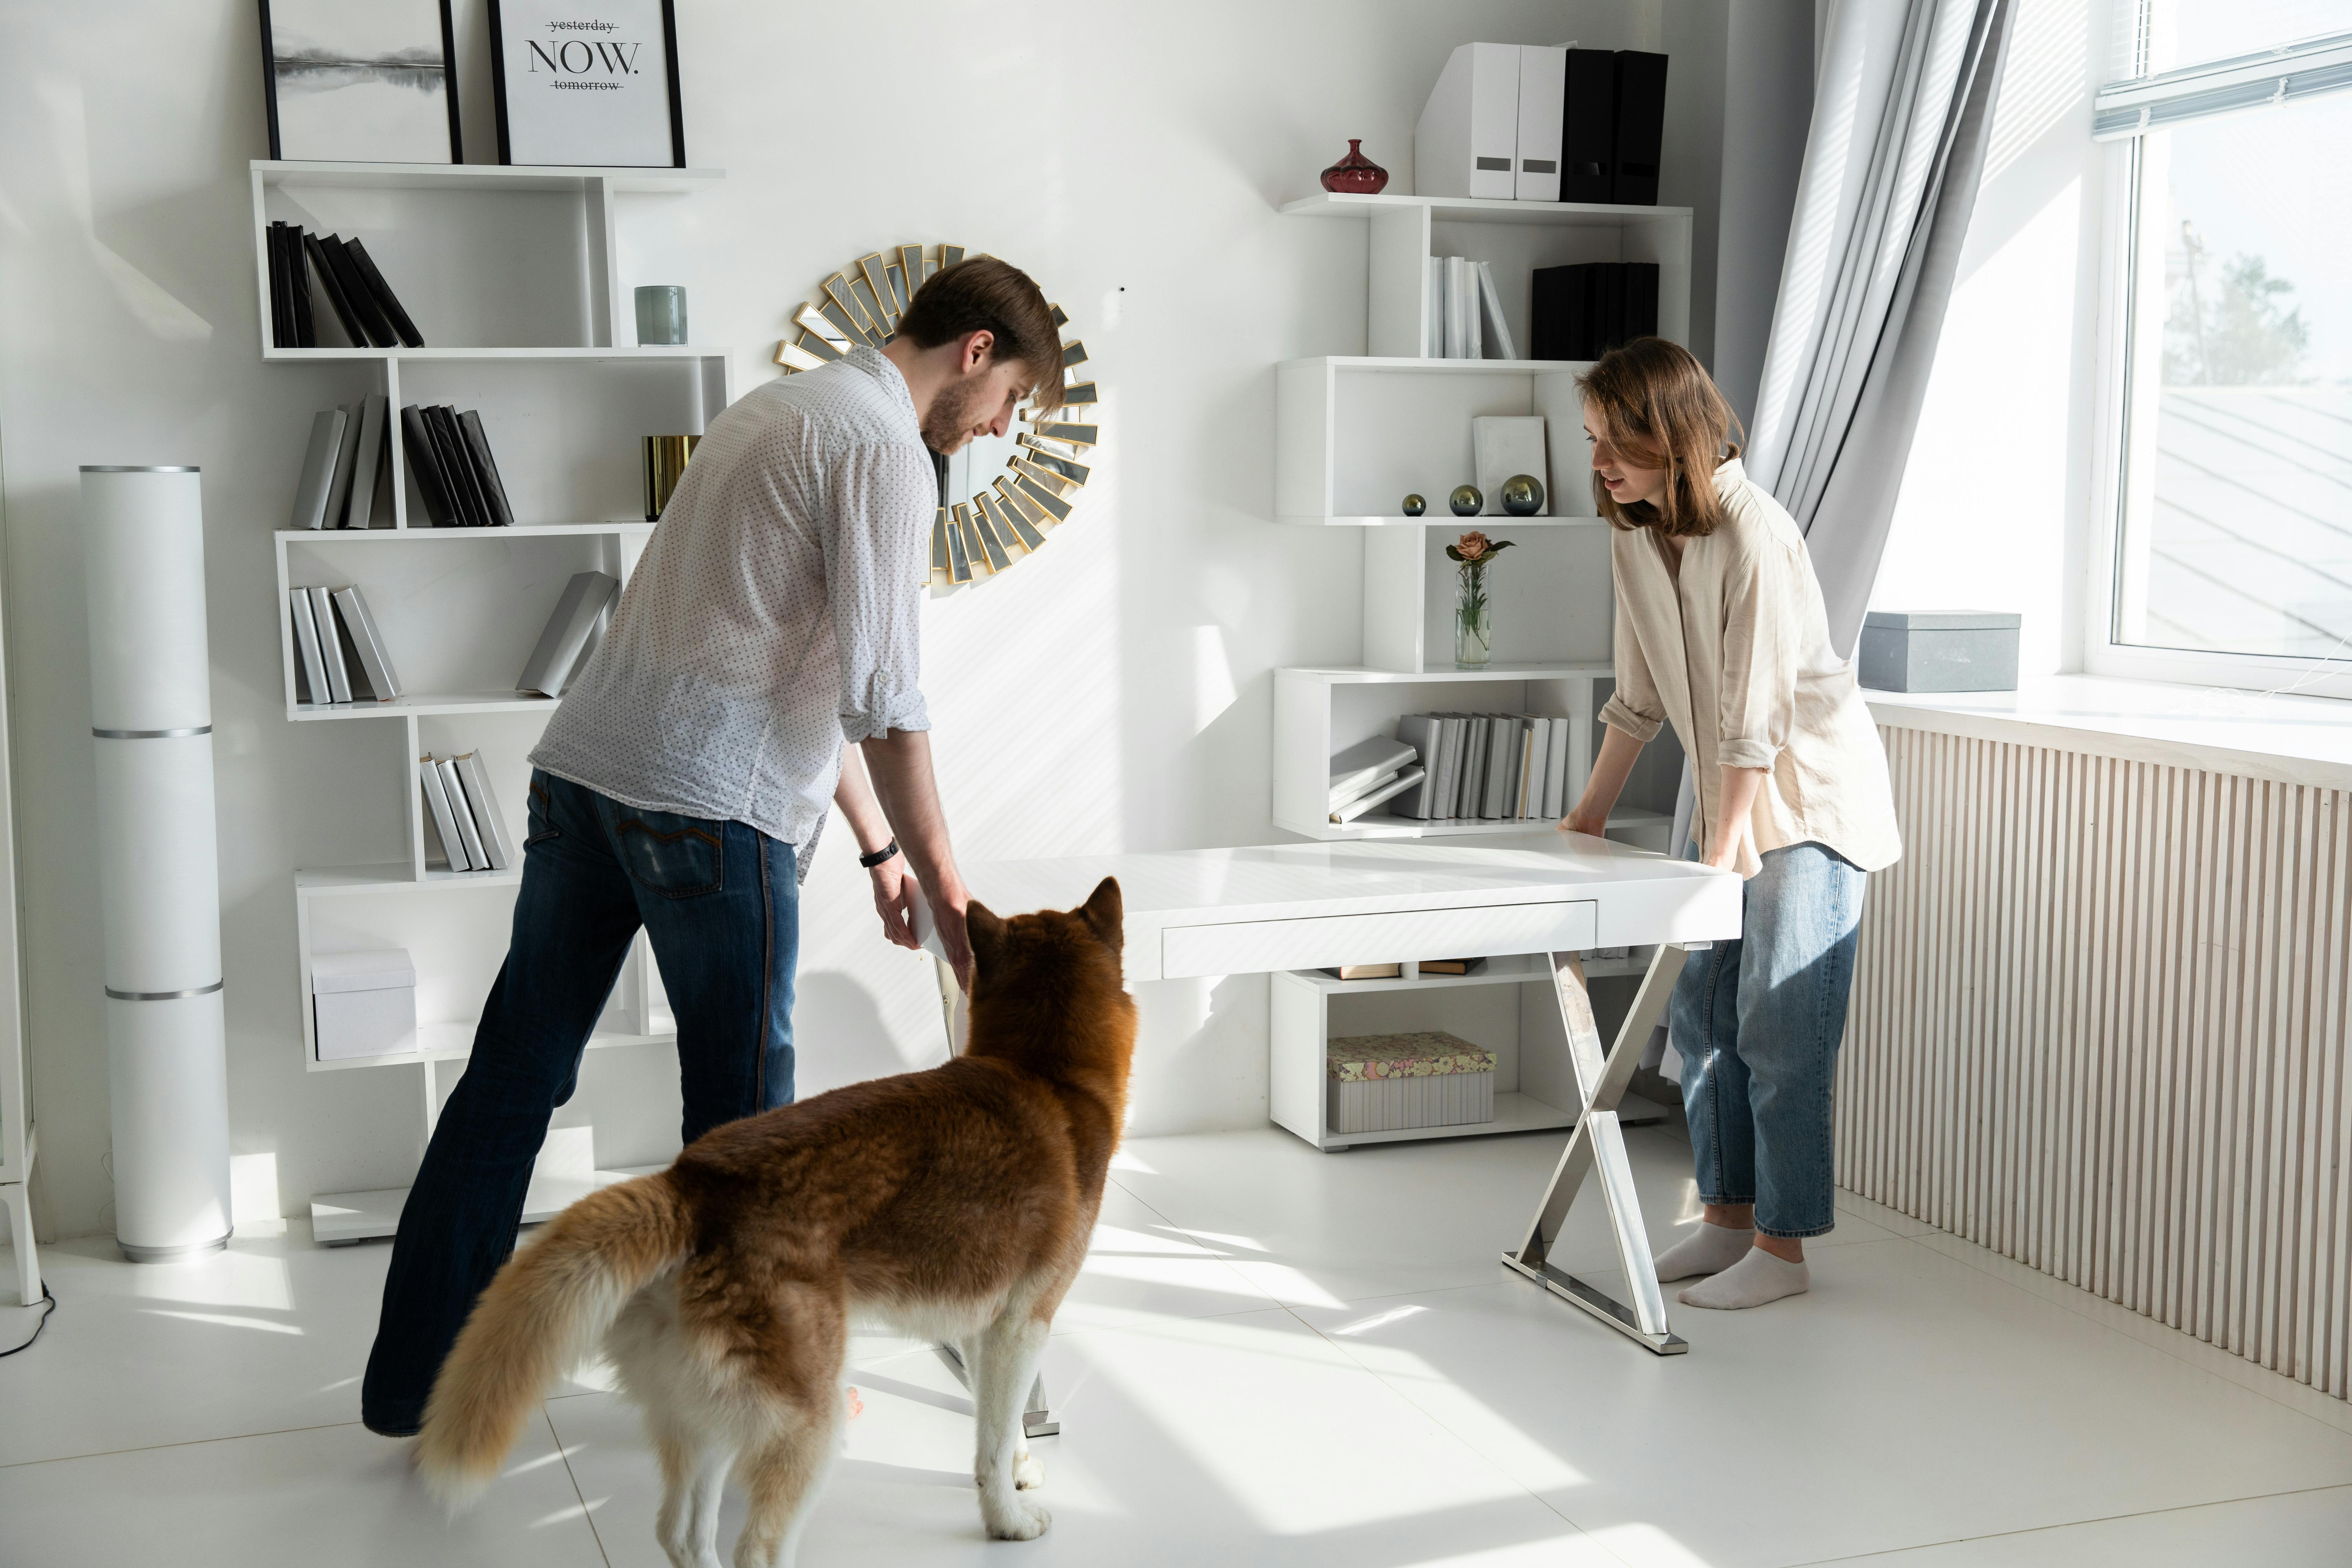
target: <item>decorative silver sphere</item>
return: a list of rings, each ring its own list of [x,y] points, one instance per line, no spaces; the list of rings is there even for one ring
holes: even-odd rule
[[[1423,515],[1426,504],[1423,497],[1416,492],[1404,497],[1401,504],[1402,515],[1408,517],[1416,518]]]
[[[1517,517],[1534,516],[1544,504],[1545,490],[1540,481],[1532,476],[1521,474],[1513,476],[1505,482],[1499,493],[1502,506],[1507,515]]]
[[[1454,489],[1449,499],[1450,509],[1458,517],[1471,517],[1478,515],[1482,511],[1485,501],[1483,494],[1475,485],[1464,484]]]

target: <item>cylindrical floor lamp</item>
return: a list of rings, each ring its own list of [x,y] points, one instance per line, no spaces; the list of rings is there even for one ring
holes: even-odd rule
[[[199,471],[194,468],[83,467],[84,556],[89,607],[117,1241],[132,1262],[160,1261],[225,1247],[232,1226],[209,676]]]

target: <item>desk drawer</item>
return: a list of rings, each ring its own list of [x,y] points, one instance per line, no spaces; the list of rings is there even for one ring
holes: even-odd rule
[[[1162,975],[1169,978],[1250,973],[1444,957],[1469,957],[1586,949],[1597,945],[1597,904],[1590,900],[1529,903],[1239,922],[1171,928],[1163,931]]]

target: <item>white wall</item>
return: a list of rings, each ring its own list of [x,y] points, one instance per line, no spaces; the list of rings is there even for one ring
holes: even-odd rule
[[[2088,542],[2098,533],[2099,349],[2103,231],[2116,150],[2089,139],[2091,99],[2112,53],[2105,31],[2116,7],[2092,0],[2021,0],[1998,103],[1989,159],[1873,601],[1873,609],[1927,612],[1990,609],[2021,613],[2021,670],[2030,674],[2080,668]]]
[[[946,238],[1017,260],[1072,311],[1106,389],[1109,440],[1082,521],[1007,578],[933,605],[925,660],[945,797],[966,860],[1265,840],[1272,667],[1357,658],[1360,542],[1348,532],[1269,525],[1272,363],[1290,355],[1362,352],[1365,271],[1360,229],[1276,216],[1355,135],[1410,189],[1412,122],[1449,47],[1470,39],[1660,47],[1663,1],[1214,4],[1166,7],[910,3],[889,10],[689,1],[679,15],[689,159],[730,178],[630,230],[633,277],[688,285],[696,340],[735,346],[739,391],[759,384],[787,313],[825,272],[877,246]],[[235,1148],[264,1183],[247,1205],[299,1213],[310,1192],[404,1182],[422,1142],[412,1068],[307,1075],[299,1063],[290,870],[339,858],[383,773],[359,723],[289,725],[279,706],[268,538],[289,496],[311,410],[354,395],[351,370],[258,363],[245,163],[267,149],[250,0],[121,0],[101,7],[7,6],[0,22],[0,398],[8,532],[5,553],[41,1185],[48,1223],[67,1235],[110,1226],[76,466],[86,461],[197,463],[205,468]],[[807,886],[799,1027],[803,1091],[936,1059],[937,1000],[921,963],[882,946],[838,826]],[[1265,985],[1244,979],[1154,989],[1135,1100],[1138,1131],[1256,1125],[1265,1116]],[[665,1052],[595,1052],[563,1122],[593,1121],[605,1163],[666,1158],[675,1136],[674,1067]],[[491,156],[482,6],[459,0],[471,155]]]

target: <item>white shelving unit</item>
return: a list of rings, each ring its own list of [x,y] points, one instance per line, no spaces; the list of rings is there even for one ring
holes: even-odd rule
[[[1569,1128],[1576,1121],[1576,1081],[1546,962],[1540,955],[1493,958],[1470,975],[1424,975],[1410,962],[1396,980],[1341,981],[1320,970],[1280,972],[1271,976],[1269,1105],[1272,1121],[1328,1152],[1362,1144]],[[1495,1116],[1492,1121],[1371,1132],[1337,1133],[1328,1129],[1327,1046],[1330,1037],[1420,1029],[1443,1028],[1496,1052]],[[1588,978],[1638,973],[1652,950],[1635,948],[1626,959],[1586,963]],[[1623,1126],[1639,1126],[1664,1120],[1665,1110],[1631,1096],[1620,1105]]]
[[[1375,811],[1343,826],[1328,820],[1328,759],[1351,744],[1394,731],[1400,717],[1432,710],[1534,713],[1570,720],[1568,795],[1574,799],[1591,768],[1594,719],[1609,680],[1612,607],[1607,525],[1593,508],[1577,379],[1590,365],[1570,361],[1427,359],[1425,260],[1459,254],[1491,266],[1514,342],[1531,343],[1531,272],[1539,268],[1597,261],[1649,261],[1660,267],[1658,333],[1679,342],[1689,332],[1691,209],[1320,193],[1283,205],[1284,216],[1360,224],[1365,235],[1367,314],[1361,353],[1298,359],[1276,365],[1274,519],[1283,524],[1362,531],[1361,665],[1276,670],[1272,816],[1280,828],[1316,840],[1481,837],[1528,830],[1526,820],[1418,821]],[[1275,1121],[1319,1147],[1569,1127],[1576,1095],[1543,963],[1532,958],[1494,960],[1476,976],[1422,978],[1409,959],[1403,981],[1342,983],[1317,971],[1274,976],[1270,1093]],[[1332,1137],[1325,1127],[1325,1044],[1330,1035],[1444,1027],[1498,1051],[1496,1118],[1489,1123]],[[1447,508],[1453,488],[1474,479],[1472,419],[1490,415],[1544,416],[1549,516],[1454,519]],[[1452,663],[1454,569],[1443,548],[1472,526],[1515,543],[1487,577],[1497,624],[1494,663],[1465,671]],[[1671,847],[1671,802],[1621,806],[1608,825],[1611,837],[1664,852]],[[1643,952],[1629,966],[1590,964],[1591,976],[1638,973]],[[1423,496],[1424,516],[1402,516],[1402,497]]]
[[[419,755],[479,750],[517,847],[527,818],[528,755],[556,701],[518,693],[512,684],[570,575],[592,568],[628,580],[653,527],[642,518],[639,437],[698,432],[733,396],[729,355],[718,347],[636,345],[620,229],[634,200],[669,201],[723,179],[719,170],[565,169],[255,162],[251,169],[255,257],[265,362],[348,365],[355,376],[332,400],[382,392],[392,409],[392,525],[363,531],[277,530],[274,539],[283,697],[289,723],[360,721],[349,742],[383,760],[384,787],[352,804],[356,864],[300,868],[293,879],[303,1053],[308,1071],[418,1066],[427,1132],[438,1110],[440,1064],[466,1059],[478,1014],[506,948],[520,871],[459,873],[431,864],[415,764]],[[279,348],[270,342],[266,229],[273,219],[361,237],[426,338],[428,346]],[[393,1056],[320,1061],[310,984],[314,952],[404,947],[418,970],[418,1049]],[[396,411],[410,402],[478,407],[520,522],[511,528],[430,528],[409,478]],[[299,703],[288,589],[351,584],[362,587],[407,694],[390,702]],[[590,1042],[591,1048],[675,1044],[675,1026],[642,937]],[[322,1242],[390,1235],[405,1189],[315,1195],[313,1223]],[[586,1168],[583,1128],[551,1142],[533,1193],[562,1195],[605,1175]],[[322,336],[337,331],[324,300],[313,297]],[[398,859],[360,859],[396,842]],[[393,802],[396,833],[376,814]]]

